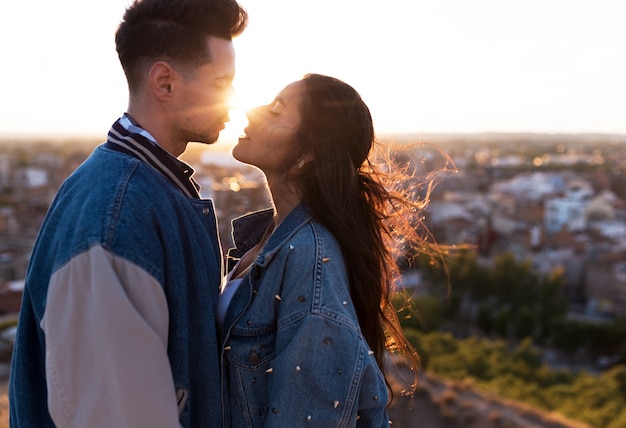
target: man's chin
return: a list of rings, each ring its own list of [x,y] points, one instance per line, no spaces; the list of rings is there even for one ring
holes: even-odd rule
[[[217,142],[217,138],[214,139],[209,141],[197,141],[195,142],[201,144],[210,145],[215,144]]]
[[[214,134],[216,135],[206,136],[205,136],[201,138],[196,138],[189,141],[191,143],[197,143],[201,144],[210,145],[216,143],[218,139],[219,135],[219,133]]]

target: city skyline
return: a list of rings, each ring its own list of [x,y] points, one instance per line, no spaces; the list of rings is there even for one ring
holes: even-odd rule
[[[235,42],[238,69],[235,86],[239,100],[220,141],[233,141],[245,125],[244,108],[268,102],[284,85],[311,71],[335,76],[355,86],[370,107],[379,134],[516,132],[626,134],[626,58],[620,54],[626,44],[626,27],[620,21],[626,9],[619,0],[530,1],[514,4],[492,0],[478,0],[470,3],[457,0],[391,0],[382,5],[372,0],[322,0],[308,5],[286,0],[240,1],[250,14],[250,26]],[[63,0],[55,3],[36,0],[27,3],[10,1],[0,33],[8,65],[5,69],[5,96],[0,111],[0,136],[104,136],[111,123],[125,110],[127,99],[126,83],[114,49],[113,36],[128,1]]]

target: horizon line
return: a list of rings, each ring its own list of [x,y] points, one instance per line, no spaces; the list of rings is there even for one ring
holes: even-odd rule
[[[429,131],[403,131],[399,132],[388,131],[376,133],[378,139],[401,138],[413,138],[421,136],[520,136],[528,135],[539,136],[567,136],[582,137],[589,136],[626,138],[626,133],[606,132],[595,131],[587,132],[563,131],[556,132],[540,131]],[[38,133],[0,132],[0,142],[4,142],[7,140],[16,140],[20,141],[27,140],[49,141],[70,140],[105,140],[108,132],[109,131],[100,133],[74,133],[70,132]],[[226,139],[219,139],[217,143],[226,144],[235,144],[237,139],[227,138],[234,141],[226,141]]]

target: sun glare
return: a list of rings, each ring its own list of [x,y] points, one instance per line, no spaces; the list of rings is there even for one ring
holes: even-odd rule
[[[247,125],[247,120],[245,116],[245,112],[237,108],[231,108],[229,112],[230,121],[226,125],[224,130],[220,133],[219,142],[230,145],[234,145],[237,141],[238,137],[244,133],[244,129]]]
[[[230,120],[226,125],[225,129],[221,132],[219,141],[225,144],[234,145],[237,141],[238,137],[244,133],[244,129],[248,123],[246,112],[253,107],[263,104],[269,103],[273,99],[273,95],[267,95],[267,88],[260,88],[253,85],[249,85],[241,89],[237,85],[235,93],[231,100],[231,108],[229,111]]]
[[[219,141],[229,145],[234,145],[237,141],[238,137],[244,134],[244,129],[248,123],[245,113],[247,108],[245,107],[239,102],[238,97],[234,96],[231,105],[232,106],[229,110],[230,121],[226,123],[225,128],[220,134]]]

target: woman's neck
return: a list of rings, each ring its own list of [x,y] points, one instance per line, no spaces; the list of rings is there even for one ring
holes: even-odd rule
[[[300,192],[283,180],[270,180],[268,177],[268,186],[271,194],[273,207],[274,207],[274,228],[277,228],[278,226],[297,205],[299,205],[302,200]]]

